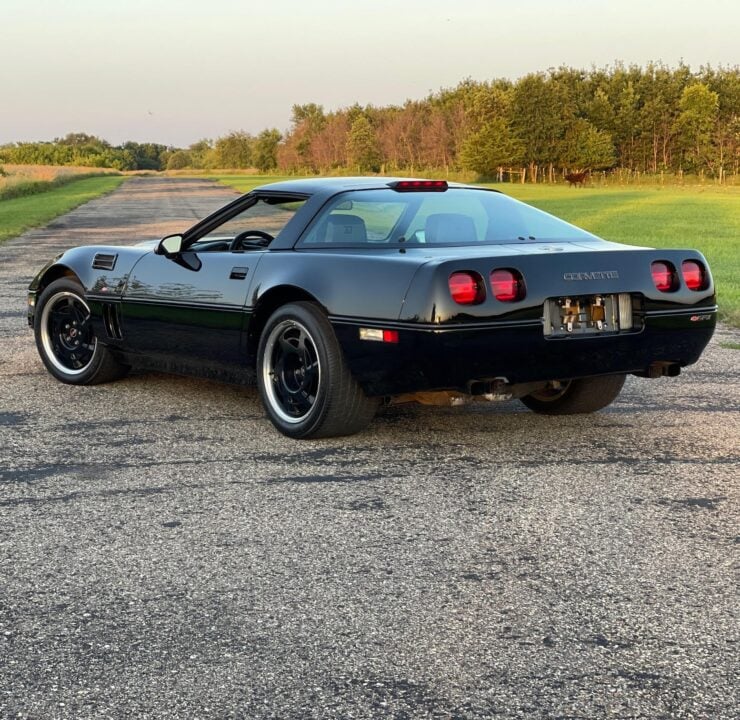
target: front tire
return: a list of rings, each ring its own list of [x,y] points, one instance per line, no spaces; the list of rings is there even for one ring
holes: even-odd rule
[[[534,412],[551,415],[562,415],[591,413],[602,409],[612,403],[620,393],[625,381],[625,374],[575,379],[551,383],[546,388],[521,398],[521,402]]]
[[[277,429],[285,435],[296,439],[330,437],[354,434],[364,429],[374,416],[380,401],[366,396],[347,368],[338,341],[326,316],[315,304],[308,302],[294,302],[278,308],[269,319],[260,337],[257,360],[257,380],[259,392],[268,417]]]
[[[39,296],[34,317],[34,331],[37,349],[48,371],[61,382],[78,385],[89,385],[112,381],[126,375],[130,368],[117,360],[108,348],[99,342],[91,326],[91,313],[81,285],[71,278],[62,278],[49,284]]]

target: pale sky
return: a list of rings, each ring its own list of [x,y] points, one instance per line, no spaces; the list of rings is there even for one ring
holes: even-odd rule
[[[740,0],[435,0],[155,0],[0,0],[0,143],[23,140],[47,140],[73,132],[88,132],[118,144],[126,140],[149,141],[181,146],[241,129],[255,133],[266,127],[288,128],[292,103],[317,102],[329,110],[355,103],[385,105],[419,98],[465,79],[517,78],[534,71],[565,65],[588,69],[613,64],[616,60],[643,65],[652,59],[674,66],[682,59],[694,69],[704,64],[729,66],[740,63]]]

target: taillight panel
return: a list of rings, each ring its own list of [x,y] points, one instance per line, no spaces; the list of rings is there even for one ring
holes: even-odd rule
[[[471,271],[458,271],[453,273],[449,276],[448,283],[449,290],[453,299],[457,304],[464,305],[476,305],[482,303],[485,299],[486,293],[484,283],[482,277],[477,272]]]
[[[509,268],[501,268],[493,270],[490,274],[490,283],[492,292],[495,298],[501,302],[516,302],[524,299],[526,292],[523,275],[517,270]]]
[[[686,286],[689,290],[696,291],[706,290],[708,284],[708,275],[706,269],[702,263],[696,260],[684,260],[681,267],[683,279]]]
[[[653,281],[656,288],[661,292],[673,292],[677,290],[679,285],[677,272],[675,267],[670,261],[654,261],[651,265],[651,272]]]

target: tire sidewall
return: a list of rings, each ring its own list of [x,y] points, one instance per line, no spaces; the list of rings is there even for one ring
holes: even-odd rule
[[[520,398],[521,402],[535,412],[547,415],[567,415],[597,412],[611,404],[620,393],[625,381],[626,375],[622,374],[599,376],[573,379],[559,396],[546,400],[531,396]]]
[[[291,303],[280,308],[273,313],[262,331],[258,348],[256,371],[258,389],[262,403],[271,421],[279,431],[290,437],[301,438],[311,435],[322,423],[328,410],[330,389],[334,380],[332,367],[327,344],[333,338],[327,334],[333,332],[329,324],[320,322],[321,317],[306,304]],[[320,367],[320,379],[315,401],[311,409],[303,419],[293,423],[287,422],[275,412],[269,399],[264,376],[265,351],[269,336],[275,327],[286,320],[296,322],[303,326],[308,333],[315,348]]]
[[[37,302],[34,315],[34,332],[37,349],[42,360],[49,373],[62,382],[69,384],[76,384],[81,385],[88,384],[95,377],[103,358],[104,349],[99,339],[96,335],[96,345],[91,360],[82,373],[65,373],[50,360],[42,339],[42,321],[44,308],[53,297],[61,292],[68,292],[76,295],[88,305],[82,286],[74,280],[67,278],[62,278],[51,283],[42,291]]]

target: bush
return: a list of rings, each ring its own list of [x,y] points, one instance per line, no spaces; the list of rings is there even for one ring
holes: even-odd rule
[[[171,154],[167,162],[167,170],[179,170],[192,166],[192,160],[190,155],[188,152],[181,150],[177,150]]]

